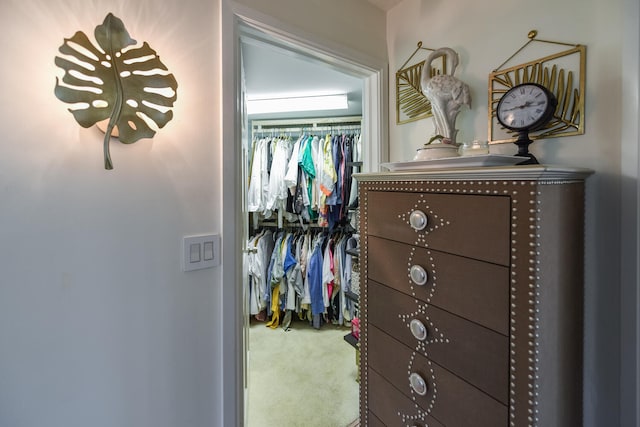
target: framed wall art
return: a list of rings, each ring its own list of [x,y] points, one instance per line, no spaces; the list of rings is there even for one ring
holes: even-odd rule
[[[496,109],[503,95],[515,86],[525,83],[535,83],[543,86],[554,94],[558,102],[552,117],[546,125],[539,129],[531,132],[529,136],[532,140],[546,138],[551,138],[584,134],[585,122],[585,114],[586,46],[578,44],[572,44],[536,39],[537,31],[533,30],[528,33],[529,41],[489,75],[488,86],[488,139],[491,144],[513,142],[517,139],[517,133],[501,125],[496,116]],[[554,52],[520,64],[506,68],[501,68],[533,42],[539,42],[562,47],[560,51]]]

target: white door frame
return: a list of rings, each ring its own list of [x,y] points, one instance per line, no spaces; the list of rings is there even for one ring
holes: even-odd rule
[[[221,89],[222,93],[221,152],[223,168],[222,173],[222,214],[224,227],[222,251],[222,307],[220,323],[222,327],[222,380],[220,394],[223,400],[220,425],[231,426],[245,426],[245,334],[248,318],[244,313],[243,306],[242,275],[243,226],[242,197],[243,192],[241,170],[242,104],[240,97],[240,36],[249,28],[254,28],[279,40],[282,46],[300,54],[307,55],[338,67],[364,79],[362,135],[367,147],[363,152],[363,171],[375,171],[379,169],[379,164],[388,160],[388,64],[309,34],[299,28],[292,27],[230,0],[221,0]]]

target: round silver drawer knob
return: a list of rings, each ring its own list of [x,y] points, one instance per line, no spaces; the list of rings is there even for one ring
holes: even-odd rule
[[[420,320],[416,319],[412,319],[410,323],[410,328],[411,332],[415,338],[421,341],[423,341],[427,338],[428,334],[427,328],[425,326]]]
[[[412,373],[409,377],[410,386],[414,392],[421,396],[423,396],[427,394],[428,389],[426,381],[417,373]]]
[[[412,281],[417,285],[422,286],[427,283],[428,277],[426,270],[422,266],[418,265],[413,265],[410,269],[410,276]]]
[[[428,219],[427,215],[423,212],[419,210],[415,210],[410,214],[409,221],[410,225],[414,230],[418,231],[422,230],[426,227],[428,223]]]

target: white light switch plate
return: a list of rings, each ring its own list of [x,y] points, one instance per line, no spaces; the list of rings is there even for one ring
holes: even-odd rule
[[[182,261],[182,271],[190,271],[214,267],[220,265],[220,236],[216,234],[207,235],[183,236]]]

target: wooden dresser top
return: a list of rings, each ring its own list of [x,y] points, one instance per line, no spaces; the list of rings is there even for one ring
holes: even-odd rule
[[[538,180],[542,181],[567,180],[582,180],[593,174],[593,170],[584,168],[569,167],[549,165],[521,165],[523,166],[491,167],[463,168],[429,169],[425,169],[413,171],[402,171],[367,173],[359,173],[352,175],[361,182],[370,181],[429,180]]]

